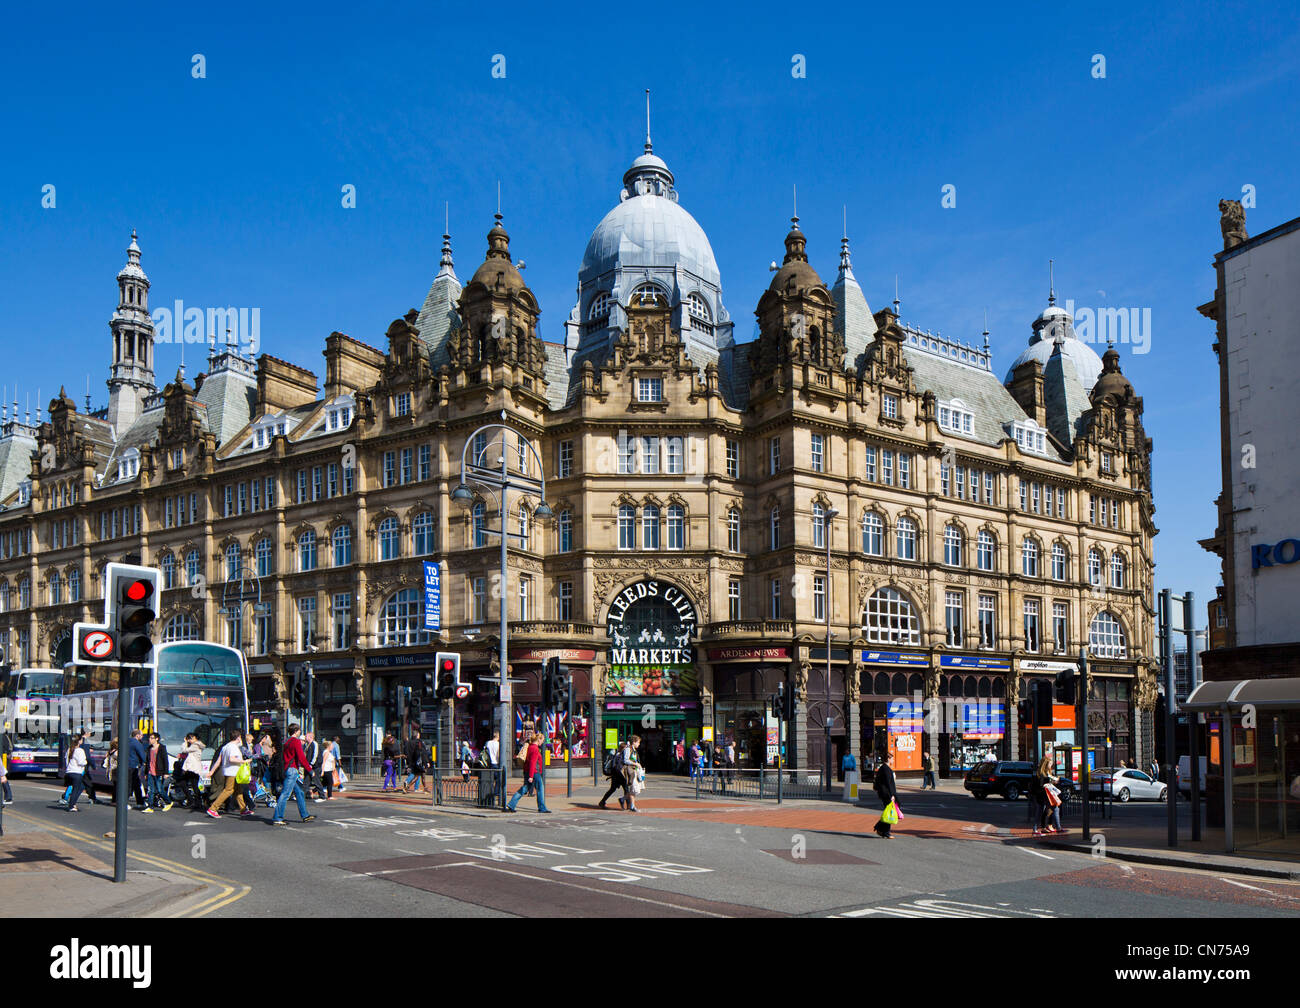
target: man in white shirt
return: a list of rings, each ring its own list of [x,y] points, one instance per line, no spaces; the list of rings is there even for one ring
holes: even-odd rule
[[[219,818],[221,809],[229,798],[234,795],[240,810],[241,817],[250,817],[254,815],[253,811],[247,807],[243,795],[242,789],[238,787],[236,778],[240,765],[246,762],[242,752],[243,732],[237,729],[232,733],[228,742],[220,751],[216,761],[218,769],[213,773],[213,786],[215,787],[218,774],[223,778],[220,792],[208,808],[207,813],[211,818]]]
[[[490,767],[497,768],[500,764],[500,733],[498,731],[493,733],[492,738],[484,745],[488,752]]]

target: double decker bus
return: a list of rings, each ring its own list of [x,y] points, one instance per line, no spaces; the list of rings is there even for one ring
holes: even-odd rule
[[[94,784],[107,784],[104,762],[111,740],[117,736],[118,671],[128,676],[128,730],[158,731],[173,762],[186,735],[194,732],[202,746],[203,777],[207,776],[212,761],[233,730],[248,730],[247,667],[241,651],[222,645],[199,641],[179,641],[156,645],[157,670],[68,664],[63,675],[63,714],[65,731],[85,731],[88,742],[89,771]]]
[[[8,766],[9,774],[20,775],[30,773],[59,775],[59,718],[63,673],[55,669],[21,668],[12,670],[0,670],[0,716],[13,744]]]

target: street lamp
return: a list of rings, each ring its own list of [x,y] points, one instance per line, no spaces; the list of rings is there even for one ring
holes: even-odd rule
[[[830,711],[831,657],[831,614],[832,610],[831,549],[832,522],[840,513],[831,506],[825,513],[826,571],[825,609],[826,627],[826,705],[824,718],[825,740],[825,750],[826,790],[831,791],[831,737],[830,733],[831,723]]]
[[[451,501],[462,508],[473,506],[477,496],[472,487],[495,498],[498,508],[500,529],[482,528],[483,534],[497,534],[500,538],[499,708],[498,713],[501,743],[499,760],[503,777],[500,799],[503,807],[506,799],[505,776],[507,752],[513,749],[509,744],[510,689],[508,655],[508,543],[511,536],[523,543],[527,538],[525,532],[511,533],[508,529],[508,495],[511,490],[538,497],[540,501],[533,516],[544,521],[553,517],[553,510],[546,504],[542,461],[529,439],[518,439],[517,466],[510,466],[511,453],[506,439],[514,432],[502,422],[481,426],[467,438],[462,453],[461,482],[451,494]],[[531,459],[538,476],[529,475]],[[494,445],[499,449],[499,455],[490,459]],[[501,420],[506,419],[506,412],[501,410]]]

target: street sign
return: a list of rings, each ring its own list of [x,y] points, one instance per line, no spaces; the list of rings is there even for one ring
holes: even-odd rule
[[[113,638],[109,632],[96,630],[85,635],[82,646],[87,657],[98,660],[108,659],[113,653]]]
[[[431,631],[440,632],[440,617],[441,611],[440,588],[440,568],[437,562],[425,561],[424,566],[424,628]]]
[[[462,700],[468,696],[470,691],[469,686],[461,684],[455,688],[455,698]]]

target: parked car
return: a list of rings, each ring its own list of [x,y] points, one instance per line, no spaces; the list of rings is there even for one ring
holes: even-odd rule
[[[996,793],[1009,800],[1014,801],[1031,790],[1033,782],[1034,766],[1031,762],[1009,761],[983,762],[966,773],[963,787],[978,799],[985,799],[990,793]]]
[[[1180,794],[1191,798],[1190,756],[1179,756],[1177,764],[1177,789]],[[1199,770],[1199,789],[1201,796],[1205,795],[1206,785],[1207,756],[1198,756]]]
[[[1142,800],[1165,801],[1167,794],[1167,786],[1161,782],[1153,779],[1143,772],[1135,769],[1107,767],[1093,770],[1089,779],[1089,790],[1098,792],[1123,803],[1133,800]]]

